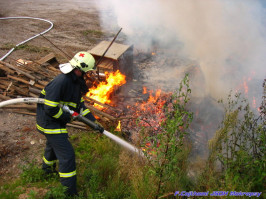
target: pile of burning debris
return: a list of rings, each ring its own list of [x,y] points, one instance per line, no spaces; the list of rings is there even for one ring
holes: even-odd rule
[[[139,140],[139,134],[142,126],[148,130],[149,134],[159,134],[162,130],[161,124],[165,119],[165,114],[164,107],[170,104],[174,90],[166,91],[156,89],[143,80],[146,78],[135,78],[143,76],[137,72],[146,70],[138,69],[148,63],[152,65],[155,53],[153,53],[144,60],[139,61],[137,56],[133,65],[133,51],[132,46],[121,45],[114,43],[113,48],[106,55],[99,66],[98,74],[90,74],[86,81],[90,89],[84,97],[86,105],[106,129],[116,127],[115,131],[121,131],[122,135],[128,140],[134,143]],[[57,74],[61,73],[58,67],[59,64],[54,54],[49,54],[36,62],[17,60],[12,63],[0,62],[0,99],[3,100],[20,97],[38,97],[41,91],[49,81],[53,79]],[[216,127],[212,120],[220,120],[221,116],[217,106],[215,105],[214,100],[209,97],[205,97],[200,100],[198,99],[189,105],[192,112],[194,112],[194,121],[190,127],[191,137],[197,146],[202,146],[204,150],[208,140],[210,138],[210,133],[214,133]],[[14,112],[24,114],[35,115],[36,105],[21,104],[6,107]],[[181,80],[186,73],[196,77],[194,80],[201,75],[198,67],[189,63],[184,68],[180,67],[180,77],[176,77]],[[103,53],[101,49],[106,49],[107,43],[101,43],[93,49],[89,51],[97,61]],[[73,122],[68,126],[84,129],[89,129],[85,125],[80,122]],[[149,71],[148,66],[146,71]],[[150,55],[145,53],[144,55]]]

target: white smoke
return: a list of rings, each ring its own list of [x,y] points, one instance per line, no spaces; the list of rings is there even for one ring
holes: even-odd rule
[[[259,0],[153,0],[102,0],[97,2],[101,12],[103,27],[115,27],[115,24],[123,28],[123,32],[127,35],[129,42],[133,44],[136,48],[151,49],[154,41],[155,41],[163,47],[167,47],[175,52],[178,57],[179,54],[186,55],[189,59],[197,61],[204,75],[205,83],[205,92],[216,98],[220,98],[229,93],[230,89],[234,91],[238,89],[244,81],[255,79],[259,80],[261,85],[266,75],[266,25],[265,23],[266,11]],[[165,65],[165,70],[169,80],[169,70]],[[162,72],[158,76],[163,77]]]

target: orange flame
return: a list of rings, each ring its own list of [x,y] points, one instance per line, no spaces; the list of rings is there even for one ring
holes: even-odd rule
[[[159,88],[156,92],[155,96],[152,95],[152,91],[153,92],[151,89],[150,94],[148,101],[148,102],[153,103],[155,103],[157,101],[161,94],[161,90]]]
[[[145,87],[143,87],[143,94],[146,94],[147,92],[147,88]]]
[[[98,101],[102,103],[109,103],[111,102],[110,97],[110,95],[114,92],[115,88],[122,85],[126,83],[126,76],[122,74],[121,74],[119,70],[115,71],[117,72],[108,73],[110,72],[105,72],[106,78],[106,82],[102,82],[96,87],[91,88],[87,94],[86,95],[86,96]]]
[[[249,91],[248,85],[246,80],[244,80],[243,85],[245,94],[247,95],[248,93],[248,89]]]

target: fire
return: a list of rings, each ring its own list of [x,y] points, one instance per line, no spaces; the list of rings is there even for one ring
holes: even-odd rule
[[[161,94],[161,90],[159,88],[156,92],[155,96],[152,95],[153,91],[151,89],[150,94],[148,101],[148,102],[155,103],[159,98]]]
[[[147,88],[145,87],[143,87],[143,94],[145,94],[149,92],[149,98],[147,102],[138,103],[135,105],[140,107],[139,108],[143,111],[153,112],[155,114],[160,114],[162,110],[162,108],[165,103],[165,101],[162,97],[162,91],[161,89],[157,89],[155,93],[155,95],[153,95],[153,90],[147,91]]]
[[[146,94],[147,92],[147,88],[145,87],[143,87],[143,94]]]
[[[249,90],[247,82],[244,78],[243,85],[246,96],[248,93],[248,88]]]
[[[121,131],[121,122],[119,121],[117,126],[115,130],[116,131],[122,132]]]
[[[165,120],[165,115],[163,110],[164,104],[165,106],[166,100],[170,94],[166,93],[163,93],[161,89],[158,89],[154,92],[153,90],[149,90],[145,87],[143,87],[143,94],[149,94],[149,97],[147,101],[137,102],[133,108],[132,106],[132,110],[135,112],[134,115],[141,118],[140,124],[141,126],[150,127],[156,131],[160,130],[160,126],[161,122]]]
[[[96,87],[91,88],[87,94],[86,95],[86,96],[98,101],[102,103],[109,103],[111,102],[110,97],[110,95],[114,92],[115,88],[121,86],[126,83],[126,76],[122,74],[121,74],[119,70],[115,71],[117,72],[108,73],[110,72],[105,72],[106,78],[106,82],[102,82]]]

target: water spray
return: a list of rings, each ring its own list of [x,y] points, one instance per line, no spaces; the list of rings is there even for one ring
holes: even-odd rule
[[[143,152],[142,151],[131,144],[122,139],[115,135],[111,133],[106,130],[103,130],[103,129],[100,125],[93,122],[85,117],[81,115],[77,115],[74,119],[80,121],[84,123],[93,129],[101,132],[106,136],[117,143],[118,144],[133,152],[138,154],[139,155],[144,156]],[[20,103],[35,103],[44,104],[44,99],[40,98],[35,98],[27,97],[25,98],[19,98],[8,100],[1,102],[0,103],[0,108],[8,105]],[[71,110],[67,107],[62,106],[63,110],[72,114],[75,112]]]

